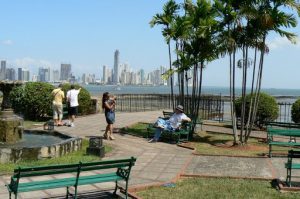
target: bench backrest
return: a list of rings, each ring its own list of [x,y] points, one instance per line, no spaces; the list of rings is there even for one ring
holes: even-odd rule
[[[82,163],[82,162],[75,164],[53,165],[48,166],[30,167],[23,167],[25,168],[20,167],[14,170],[13,178],[17,178],[37,176],[68,173],[77,173],[78,176],[81,171],[86,171],[97,170],[115,168],[123,168],[127,167],[130,170],[133,165],[135,164],[136,158],[132,157],[128,159],[111,160],[94,162]]]
[[[163,111],[163,114],[164,118],[170,118],[174,113],[175,112],[167,111]]]
[[[267,128],[270,127],[276,127],[291,128],[299,128],[300,130],[300,124],[296,123],[292,123],[280,122],[270,122],[266,123]]]
[[[267,130],[268,135],[275,135],[290,136],[300,137],[300,129],[284,129],[274,128],[268,127]]]
[[[288,153],[288,158],[300,158],[300,151],[294,150],[289,150]]]

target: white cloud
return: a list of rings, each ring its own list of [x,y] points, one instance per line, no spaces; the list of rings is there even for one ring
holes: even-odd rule
[[[37,74],[38,72],[38,68],[41,67],[50,67],[51,70],[59,68],[59,64],[56,64],[51,62],[47,60],[42,60],[36,59],[29,57],[23,57],[25,58],[16,59],[11,61],[11,64],[16,68],[24,68],[29,70],[30,72],[31,70],[31,74]]]
[[[12,45],[13,43],[13,41],[11,40],[3,40],[2,43],[4,45]]]
[[[23,58],[14,60],[13,63],[18,67],[22,67],[27,68],[31,66],[42,67],[52,67],[55,65],[49,61],[45,60],[39,60],[29,57],[25,57]]]
[[[286,37],[277,37],[271,40],[267,41],[267,44],[271,50],[280,49],[288,47],[295,47],[300,48],[300,37],[297,37],[296,40],[296,44],[292,44]]]

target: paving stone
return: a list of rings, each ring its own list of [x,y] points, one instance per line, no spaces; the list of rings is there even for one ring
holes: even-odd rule
[[[112,141],[104,140],[104,145],[109,145],[113,147],[113,150],[110,154],[106,154],[105,160],[119,159],[127,158],[132,156],[137,157],[136,165],[133,167],[129,182],[130,186],[141,186],[170,181],[176,177],[181,172],[187,174],[200,175],[244,177],[260,177],[285,179],[286,175],[286,170],[284,167],[287,158],[246,158],[218,156],[200,156],[192,155],[192,150],[187,149],[171,144],[162,142],[152,143],[148,143],[146,139],[123,134],[115,133],[116,140]],[[76,118],[74,128],[64,127],[58,129],[72,135],[82,137],[98,135],[103,135],[106,125],[104,113],[89,116]],[[131,125],[139,121],[146,122],[154,122],[161,113],[161,111],[148,111],[150,112],[130,113],[116,113],[116,119],[115,128],[119,128]],[[41,191],[22,193],[20,199],[33,199],[32,196],[39,198],[60,194],[65,195],[65,188],[63,188]],[[115,188],[112,182],[81,186],[79,188],[79,192],[83,194],[92,191],[96,191]],[[8,198],[8,192],[4,185],[10,181],[10,175],[0,176],[0,198]],[[230,129],[217,127],[210,127],[203,125],[204,129],[230,133]],[[95,171],[83,174],[86,175],[98,173],[112,172],[116,169],[112,169],[108,171]],[[53,175],[54,178],[75,176],[71,174],[63,174],[61,175]],[[43,176],[38,179],[48,179]],[[185,165],[187,170],[182,171]],[[23,179],[28,182],[31,179]]]

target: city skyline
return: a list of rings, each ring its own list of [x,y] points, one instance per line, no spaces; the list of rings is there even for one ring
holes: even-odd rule
[[[2,28],[0,36],[0,60],[7,60],[7,67],[25,68],[37,74],[39,67],[50,67],[59,70],[62,63],[71,64],[76,78],[84,73],[96,75],[96,79],[100,79],[103,74],[103,66],[114,67],[114,53],[117,48],[120,52],[119,62],[123,64],[127,63],[136,71],[143,68],[147,73],[163,66],[168,68],[168,49],[161,32],[161,27],[150,28],[149,22],[156,13],[161,13],[163,6],[167,1],[152,1],[140,0],[122,1],[118,0],[102,1],[92,0],[88,1],[80,0],[23,1],[19,0],[13,0],[2,2],[3,9],[0,15],[0,24]],[[262,86],[266,88],[297,88],[300,83],[298,76],[300,69],[297,59],[300,53],[300,47],[299,40],[300,30],[299,25],[295,28],[290,30],[298,35],[298,43],[294,45],[290,44],[287,40],[271,33],[267,39],[271,52],[266,56]],[[225,58],[221,58],[207,65],[204,73],[203,86],[229,86],[229,61]],[[184,0],[176,0],[178,4]]]

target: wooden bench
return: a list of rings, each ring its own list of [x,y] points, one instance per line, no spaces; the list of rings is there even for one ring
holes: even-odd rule
[[[167,119],[171,117],[174,113],[175,112],[167,111],[163,111],[163,115],[164,119]]]
[[[289,150],[288,155],[288,161],[285,165],[286,170],[287,168],[287,173],[286,182],[289,187],[291,187],[292,170],[295,169],[300,169],[300,163],[295,163],[293,162],[293,158],[300,158],[300,151],[293,150]]]
[[[291,147],[296,146],[300,146],[300,142],[298,142],[296,141],[296,137],[300,137],[300,129],[296,129],[280,128],[267,127],[267,140],[269,147],[269,157],[272,157],[272,147],[273,145],[282,146],[287,146]],[[289,137],[287,141],[281,140],[275,140],[274,137],[275,136]]]
[[[111,160],[85,163],[80,162],[77,164],[53,165],[49,166],[29,167],[20,167],[14,170],[10,183],[6,185],[8,189],[9,193],[9,198],[11,199],[12,192],[14,194],[16,199],[18,198],[18,193],[23,192],[27,192],[39,190],[52,189],[66,187],[66,198],[71,195],[76,199],[78,186],[83,185],[106,182],[115,182],[115,188],[113,193],[115,196],[117,189],[121,187],[118,185],[118,181],[125,181],[126,183],[125,189],[126,199],[128,196],[128,182],[131,169],[135,164],[136,158],[132,157],[128,159]],[[56,175],[57,174],[73,174],[73,177],[65,177],[57,176],[41,180],[40,176]],[[92,174],[88,171],[104,171],[105,173],[98,174],[94,173]],[[74,194],[70,194],[69,190],[70,187],[74,187]],[[30,177],[31,181],[22,180],[27,177]],[[112,169],[117,169],[113,172]]]
[[[185,142],[189,140],[189,133],[191,130],[191,123],[189,122],[183,122],[182,127],[174,131],[165,130],[162,130],[162,137],[167,137],[170,141],[175,135],[176,139],[176,142],[177,144],[183,142]],[[155,134],[156,128],[155,126],[154,128],[154,124],[149,124],[147,128],[147,137],[148,139],[153,135]]]

